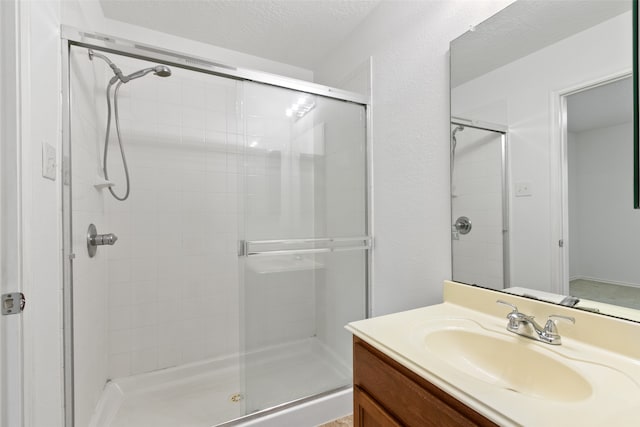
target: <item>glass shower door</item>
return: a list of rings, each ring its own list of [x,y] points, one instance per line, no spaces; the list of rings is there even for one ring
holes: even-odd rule
[[[343,328],[346,323],[366,317],[366,286],[368,249],[366,199],[365,108],[361,105],[253,83],[245,82],[243,86],[244,164],[240,175],[242,223],[240,232],[243,237],[241,264],[241,325],[244,360],[245,409],[249,414],[351,384],[351,338]]]
[[[503,133],[464,125],[452,124],[451,167],[452,257],[452,274],[453,280],[465,283],[478,284],[496,289],[502,289],[508,286],[506,251],[507,216],[505,190],[506,139]]]

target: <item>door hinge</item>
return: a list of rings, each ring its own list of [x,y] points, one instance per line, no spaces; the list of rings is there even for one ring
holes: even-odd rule
[[[564,246],[564,242],[563,239],[560,239],[558,242],[559,247],[563,248],[562,247]]]
[[[19,292],[1,294],[1,311],[2,315],[7,315],[18,314],[22,312],[26,304],[26,299],[23,293]]]

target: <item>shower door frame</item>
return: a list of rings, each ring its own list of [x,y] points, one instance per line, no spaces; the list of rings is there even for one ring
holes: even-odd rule
[[[464,119],[459,117],[451,116],[450,125],[459,125],[471,128],[500,134],[501,142],[501,163],[502,167],[501,176],[502,212],[503,281],[503,289],[510,287],[511,280],[510,275],[510,198],[508,148],[508,127],[502,125],[481,121]],[[453,257],[453,246],[452,244],[451,257],[451,277],[453,277],[454,260]],[[450,197],[450,211],[453,212],[453,198]],[[453,215],[450,215],[450,221],[453,222]],[[450,193],[453,184],[451,181],[450,186]]]
[[[100,33],[83,31],[73,27],[62,25],[61,30],[62,122],[62,135],[63,179],[61,179],[62,203],[63,277],[64,418],[66,427],[73,427],[75,411],[74,404],[73,304],[73,262],[74,256],[72,244],[71,157],[71,89],[70,51],[72,46],[95,49],[99,51],[112,53],[137,59],[163,63],[171,66],[241,81],[249,81],[353,103],[364,106],[365,112],[365,223],[367,247],[360,248],[365,251],[365,318],[371,317],[371,287],[373,274],[372,261],[373,236],[372,191],[372,143],[371,106],[370,97],[340,89],[274,74],[231,66],[205,58],[195,56]],[[259,412],[259,416],[352,387],[345,386],[309,397],[282,404]],[[240,419],[246,420],[255,416],[249,415]]]

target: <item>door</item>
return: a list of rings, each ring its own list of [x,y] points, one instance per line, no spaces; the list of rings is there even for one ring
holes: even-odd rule
[[[351,385],[351,340],[343,325],[366,316],[366,287],[369,240],[367,235],[365,106],[265,85],[245,82],[243,89],[244,156],[240,182],[242,198],[241,231],[244,241],[241,262],[241,337],[244,353],[244,379],[246,412],[251,413],[346,386]]]

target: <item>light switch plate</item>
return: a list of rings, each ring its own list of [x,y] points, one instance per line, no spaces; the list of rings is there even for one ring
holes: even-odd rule
[[[56,179],[57,162],[56,161],[56,149],[45,141],[43,141],[42,146],[42,177],[55,181]]]
[[[516,182],[515,185],[515,197],[521,197],[532,196],[532,183],[530,182]]]

